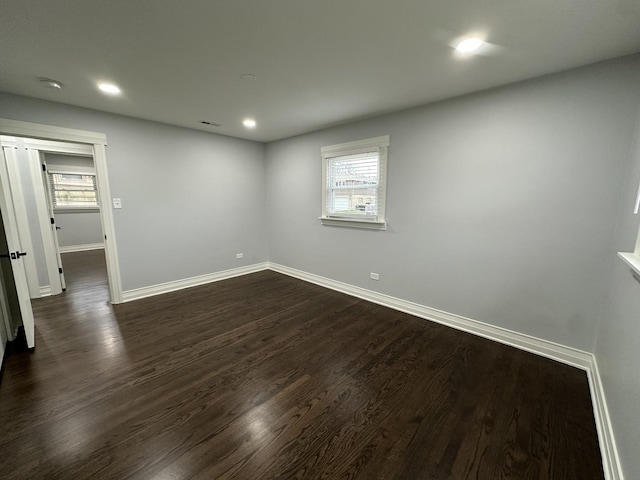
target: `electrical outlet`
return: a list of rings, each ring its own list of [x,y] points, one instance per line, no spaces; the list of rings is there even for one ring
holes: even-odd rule
[[[377,273],[372,272],[370,273],[370,277],[373,281],[374,280],[378,281],[379,279],[379,274]]]
[[[122,203],[121,198],[112,198],[113,208],[116,209],[121,209],[122,207]]]
[[[243,253],[237,253],[236,255],[236,259],[242,259],[243,257]]]

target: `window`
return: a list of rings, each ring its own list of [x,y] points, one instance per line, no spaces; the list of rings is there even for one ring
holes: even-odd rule
[[[49,178],[53,207],[54,209],[77,208],[98,208],[98,201],[95,174],[49,171]]]
[[[629,252],[618,252],[619,257],[623,259],[628,265],[631,269],[634,275],[640,282],[640,228],[637,237],[635,248],[633,253]],[[634,214],[640,214],[640,187],[639,187],[634,210]]]
[[[387,152],[389,145],[389,136],[374,138],[325,147],[321,149],[323,165],[322,196],[322,211],[321,222],[326,225],[349,226],[362,228],[385,229],[385,193]]]

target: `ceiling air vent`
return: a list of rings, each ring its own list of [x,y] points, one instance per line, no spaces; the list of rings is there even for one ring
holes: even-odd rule
[[[62,83],[56,80],[50,78],[42,77],[38,77],[37,79],[45,88],[58,89],[62,89],[63,85]]]
[[[199,123],[201,124],[210,126],[215,127],[219,127],[222,125],[215,123],[203,120],[200,120]]]

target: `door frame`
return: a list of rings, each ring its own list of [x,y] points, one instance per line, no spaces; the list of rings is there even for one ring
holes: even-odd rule
[[[57,223],[53,221],[55,217],[51,203],[51,193],[48,178],[48,166],[44,172],[41,166],[46,165],[45,154],[50,153],[63,154],[77,156],[91,157],[94,167],[92,173],[96,175],[95,163],[92,146],[85,144],[73,144],[65,142],[27,138],[23,138],[22,144],[27,150],[32,183],[33,184],[43,245],[45,250],[48,274],[50,283],[51,295],[57,295],[67,288],[63,273],[59,273],[62,266],[56,229]]]
[[[111,207],[111,195],[108,177],[106,149],[107,142],[105,134],[94,132],[0,118],[0,135],[4,135],[44,140],[41,151],[51,151],[43,145],[49,141],[68,142],[78,144],[78,151],[87,151],[86,146],[90,147],[96,171],[96,178],[100,207],[100,213],[104,238],[105,253],[111,302],[115,304],[123,303],[121,279],[113,213]]]

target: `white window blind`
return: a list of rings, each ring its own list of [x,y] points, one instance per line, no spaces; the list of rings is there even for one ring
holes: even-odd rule
[[[380,156],[378,151],[329,158],[327,168],[328,190],[326,210],[327,216],[346,217],[353,217],[373,220],[377,219],[378,189],[380,178],[379,162]]]
[[[390,137],[379,137],[371,139],[347,143],[322,148],[323,172],[322,224],[329,225],[350,226],[368,228],[384,229],[386,224],[384,214],[385,206],[386,160]]]
[[[80,173],[70,173],[49,171],[49,178],[50,188],[54,208],[97,208],[98,204],[96,178],[94,174]]]

